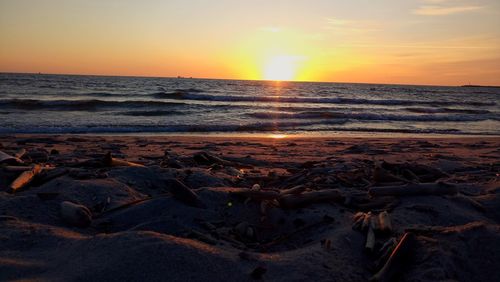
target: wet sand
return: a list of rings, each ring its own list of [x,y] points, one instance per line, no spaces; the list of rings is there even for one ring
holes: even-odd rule
[[[0,166],[0,280],[85,281],[367,281],[379,272],[379,280],[416,281],[500,281],[500,239],[500,138],[390,138],[362,137],[286,138],[280,139],[245,137],[146,136],[17,135],[0,137],[0,151],[12,156],[19,152],[20,161],[11,159]],[[41,171],[29,183],[12,192],[12,182],[35,164],[41,165]],[[405,233],[411,235],[411,244],[397,246]],[[384,228],[383,215],[388,215],[392,228]]]

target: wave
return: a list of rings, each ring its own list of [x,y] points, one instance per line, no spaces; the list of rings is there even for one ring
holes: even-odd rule
[[[6,109],[17,109],[30,110],[47,109],[66,110],[70,111],[75,110],[94,110],[99,108],[114,107],[134,108],[141,107],[157,106],[161,107],[170,106],[183,105],[186,103],[178,102],[154,101],[145,100],[131,101],[112,101],[92,99],[88,100],[46,100],[24,99],[4,99],[0,101],[0,108]]]
[[[194,124],[151,125],[92,125],[77,127],[79,126],[62,127],[64,126],[45,126],[24,128],[6,127],[0,126],[0,133],[86,133],[90,133],[109,132],[107,133],[126,132],[265,132],[281,130],[307,130],[306,127],[311,126],[325,124],[312,121],[289,121],[285,122],[281,121],[279,122],[261,122],[242,124],[212,124],[208,125]],[[331,121],[329,124],[334,125],[344,124],[346,121]]]
[[[115,114],[129,116],[161,116],[180,115],[186,115],[187,113],[185,112],[169,110],[155,110],[151,111],[133,111],[113,112],[113,114]]]
[[[491,119],[500,120],[498,117],[486,116],[456,115],[409,115],[387,114],[363,113],[345,113],[339,112],[317,111],[309,111],[305,112],[294,113],[274,112],[264,112],[248,113],[247,116],[260,119],[340,119],[363,120],[367,120],[400,121],[417,121],[456,122],[460,121],[464,122],[469,121],[479,121]]]
[[[350,104],[385,105],[408,106],[419,105],[442,106],[495,106],[496,102],[461,101],[451,101],[437,100],[433,101],[419,100],[389,99],[372,99],[350,98],[345,98],[337,97],[333,98],[317,97],[296,97],[274,96],[263,96],[219,95],[213,95],[190,92],[189,90],[180,90],[168,93],[166,92],[159,92],[150,94],[153,98],[162,99],[197,100],[206,101],[231,102],[255,102],[278,103],[311,103],[334,104]]]
[[[417,113],[453,113],[474,114],[490,114],[491,112],[487,110],[464,109],[444,108],[405,108],[406,111]]]

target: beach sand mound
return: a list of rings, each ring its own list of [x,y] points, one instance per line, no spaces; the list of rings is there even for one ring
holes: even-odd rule
[[[500,240],[498,162],[498,138],[480,142],[473,139],[461,140],[401,141],[393,139],[294,140],[294,147],[289,142],[261,139],[237,142],[214,138],[202,143],[190,138],[179,138],[166,143],[160,138],[115,137],[94,142],[93,137],[77,138],[77,143],[56,136],[49,138],[24,138],[22,143],[28,152],[57,147],[58,154],[50,154],[41,165],[68,169],[64,173],[48,179],[49,172],[42,172],[30,183],[11,194],[9,184],[20,175],[19,168],[32,165],[33,160],[23,157],[24,164],[3,166],[0,172],[0,281],[255,281],[366,281],[386,268],[385,281],[499,281]],[[104,141],[111,148],[120,148],[119,167],[103,160],[104,154],[82,152],[98,152]],[[6,153],[14,152],[20,145],[0,138]],[[405,234],[412,234],[412,244],[401,246]],[[391,220],[391,229],[385,229],[384,213]],[[202,165],[195,155],[204,152]],[[92,222],[81,222],[88,212]],[[370,245],[370,231],[374,237]]]

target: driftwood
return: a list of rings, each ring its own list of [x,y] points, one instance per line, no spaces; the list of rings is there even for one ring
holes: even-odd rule
[[[13,193],[14,192],[24,187],[30,183],[34,178],[37,175],[41,172],[42,168],[40,165],[35,165],[31,170],[23,172],[13,181],[9,187],[9,192]]]
[[[19,150],[17,150],[19,151],[15,153],[14,157],[20,159],[26,154],[26,150],[23,148]]]
[[[34,167],[32,166],[2,166],[2,168],[4,171],[13,172],[22,172],[31,170]],[[43,171],[47,170],[51,170],[55,167],[43,166],[41,168]]]
[[[391,254],[385,265],[369,280],[374,281],[391,281],[397,273],[402,271],[406,261],[411,253],[415,240],[415,235],[412,233],[405,233],[400,241]]]
[[[371,225],[368,228],[367,236],[365,246],[365,250],[366,250],[371,253],[373,252],[375,245],[375,232]],[[375,217],[372,217],[372,221],[373,219]]]
[[[483,229],[487,224],[483,221],[474,221],[463,225],[449,226],[411,226],[405,229],[406,232],[411,232],[415,234],[422,235],[445,234],[461,233],[472,230]]]
[[[370,198],[369,201],[365,202],[357,202],[356,197],[354,202],[349,205],[358,210],[365,211],[390,210],[394,209],[398,204],[399,206],[400,201],[398,198],[394,197],[386,196],[388,197],[380,197]]]
[[[277,200],[279,204],[282,208],[300,208],[311,204],[334,201],[343,201],[344,197],[338,189],[321,190],[301,193],[299,193],[305,189],[304,187],[296,187],[280,192],[276,190],[263,190],[240,188],[231,188],[229,192],[231,195],[243,198],[261,201],[270,201]]]
[[[390,217],[390,215],[386,212],[388,211],[384,211],[378,214],[380,215],[378,215],[380,226],[380,230],[385,233],[391,233],[392,231],[392,223]]]
[[[20,159],[14,156],[9,155],[5,153],[2,151],[0,151],[0,164],[19,164],[23,163]]]
[[[296,195],[295,194],[285,195],[281,196],[278,200],[281,207],[286,208],[297,208],[306,206],[314,203],[318,203],[334,201],[343,201],[344,198],[340,190],[336,189],[330,189],[328,190],[324,190],[308,192]]]
[[[387,261],[394,249],[397,245],[397,240],[393,237],[392,237],[387,241],[385,242],[378,252],[379,256],[379,257],[374,263],[375,270],[380,270],[384,265]]]
[[[173,197],[188,205],[195,207],[202,208],[206,208],[206,206],[201,200],[195,192],[181,182],[176,179],[169,179],[165,182],[167,182],[168,191],[173,195]]]
[[[354,224],[353,222],[352,229],[355,230],[361,230],[362,228],[362,224],[364,220],[365,216],[364,214],[362,215],[361,216],[354,219]]]
[[[282,179],[271,182],[269,185],[273,185],[280,188],[293,187],[294,187],[303,183],[307,176],[309,172],[307,170],[303,170],[303,171],[297,173],[285,179]]]
[[[373,180],[378,183],[391,182],[401,182],[405,183],[409,181],[408,180],[402,177],[395,175],[389,171],[383,168],[380,164],[376,164],[374,169],[373,172]]]
[[[127,161],[125,160],[115,159],[117,158],[112,157],[111,153],[108,152],[105,156],[103,162],[104,165],[107,166],[115,167],[120,166],[142,167],[144,167],[144,165]]]
[[[281,195],[287,195],[296,194],[300,194],[306,190],[306,187],[303,185],[300,185],[293,187],[289,189],[281,190],[280,191]]]
[[[32,185],[35,186],[39,186],[54,179],[64,175],[68,173],[70,171],[66,168],[52,168],[51,166],[50,170],[47,170],[47,168],[43,168],[41,173],[33,180]]]
[[[363,221],[361,226],[361,230],[364,232],[367,231],[370,225],[371,221],[372,214],[373,213],[369,212],[364,216]]]
[[[239,168],[249,168],[253,167],[252,165],[242,164],[242,163],[225,160],[209,153],[205,152],[199,152],[195,154],[194,154],[193,158],[195,162],[199,164],[206,165],[219,164],[225,166],[231,166]]]
[[[411,184],[396,186],[390,186],[374,187],[370,188],[369,193],[372,196],[403,196],[426,195],[454,195],[459,191],[455,185],[449,184],[442,182],[438,182],[434,183]]]

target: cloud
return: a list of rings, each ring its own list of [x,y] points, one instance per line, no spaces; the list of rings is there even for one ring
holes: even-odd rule
[[[465,5],[455,6],[431,5],[424,5],[413,11],[414,14],[428,16],[442,16],[460,13],[462,13],[480,10],[484,8],[484,6]],[[434,3],[443,3],[446,1],[440,0],[430,0]],[[426,1],[429,2],[429,0]]]
[[[326,26],[323,28],[330,30],[334,30],[337,32],[358,33],[362,33],[374,31],[381,29],[381,23],[376,22],[372,21],[358,21],[342,19],[338,18],[331,17],[326,19]]]

